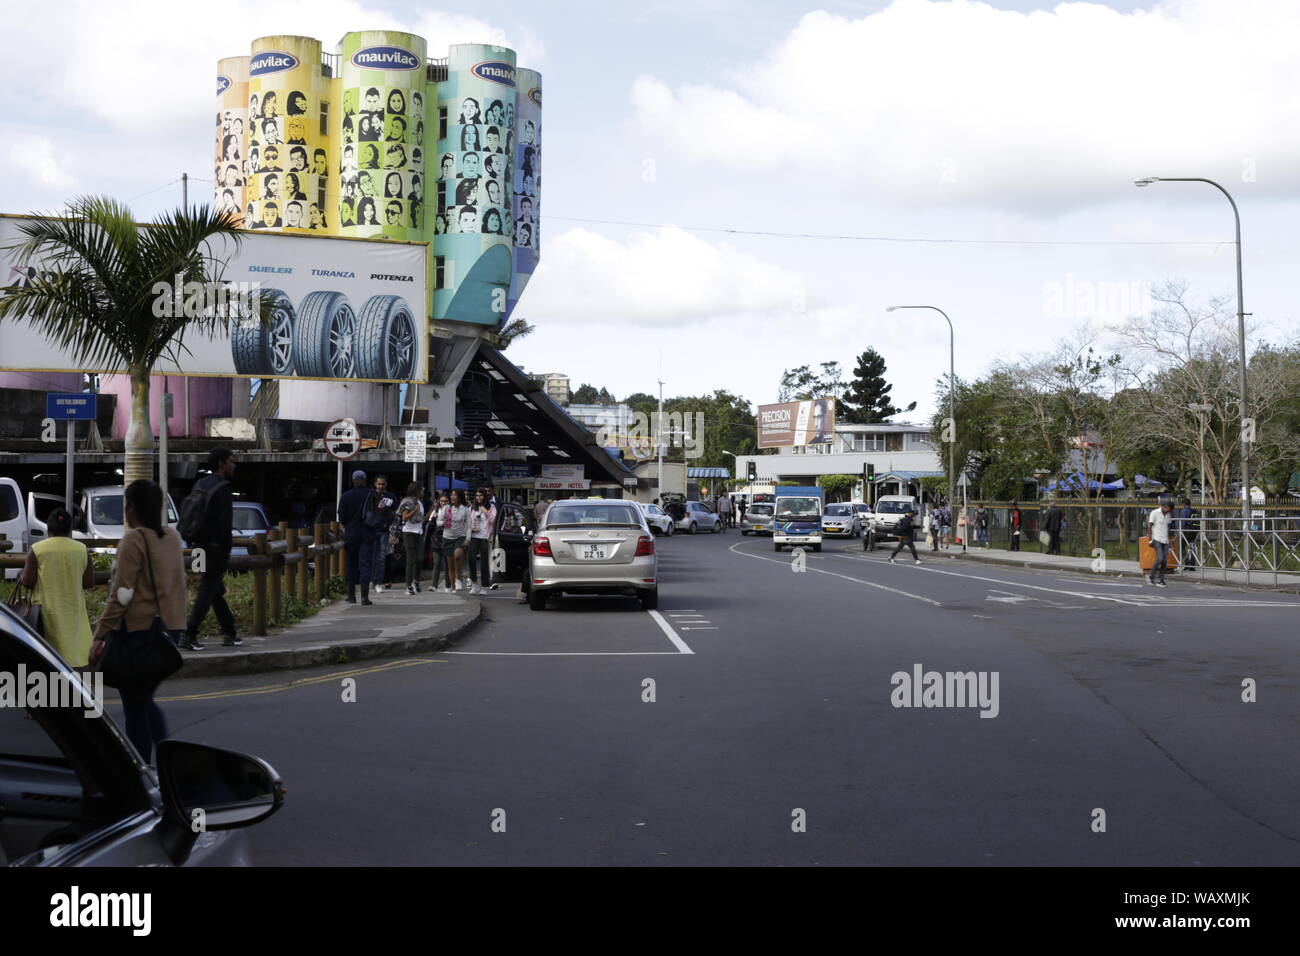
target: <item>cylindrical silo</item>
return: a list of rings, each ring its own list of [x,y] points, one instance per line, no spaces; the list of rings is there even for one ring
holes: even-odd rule
[[[445,260],[444,288],[434,291],[434,317],[494,326],[504,321],[513,270],[511,239],[513,228],[511,151],[517,135],[511,128],[517,112],[515,52],[500,47],[480,44],[463,44],[450,47],[446,81],[438,85],[440,109],[446,111],[445,135],[438,142],[437,212],[446,216],[434,229],[446,229],[435,238],[435,254]]]
[[[250,228],[322,233],[328,229],[329,115],[329,80],[323,73],[320,41],[305,37],[273,36],[254,40],[249,68],[248,167],[246,210],[252,220]]]
[[[513,310],[540,258],[540,202],[542,77],[536,70],[520,69],[516,72],[518,91],[514,128],[515,136],[512,169],[514,200],[513,273],[509,297],[507,317]]]
[[[218,62],[216,134],[214,177],[214,207],[228,212],[243,226],[245,211],[245,165],[247,142],[247,123],[250,56],[224,58]]]
[[[337,168],[342,179],[337,213],[342,235],[417,241],[425,240],[425,190],[426,42],[420,37],[396,31],[363,31],[345,34],[340,44],[341,82],[341,130]]]

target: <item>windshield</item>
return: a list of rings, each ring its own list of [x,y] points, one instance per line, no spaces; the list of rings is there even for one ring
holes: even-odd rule
[[[879,513],[900,514],[907,512],[912,506],[910,502],[898,501],[881,501],[877,503],[875,510]]]
[[[121,492],[94,495],[90,500],[90,508],[91,520],[93,524],[111,526],[124,524],[123,509],[123,497]],[[169,497],[167,502],[168,512],[168,524],[175,524],[178,519],[172,502]]]
[[[828,516],[849,516],[853,514],[853,510],[849,505],[839,504],[834,504],[826,507],[824,514]]]
[[[569,524],[588,525],[641,525],[641,519],[631,505],[594,505],[562,504],[556,503],[547,511],[546,521],[548,526]]]
[[[813,497],[792,497],[778,499],[776,506],[776,517],[781,518],[806,517],[818,517],[821,512],[821,504],[820,499]]]
[[[239,531],[267,531],[267,526],[259,509],[253,508],[241,508],[235,507],[233,511],[233,529]]]

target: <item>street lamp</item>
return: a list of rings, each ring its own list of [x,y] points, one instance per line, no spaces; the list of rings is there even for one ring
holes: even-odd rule
[[[1200,458],[1200,504],[1204,509],[1205,499],[1205,470],[1204,435],[1207,425],[1205,416],[1215,409],[1213,405],[1206,403],[1190,403],[1185,407],[1198,414],[1200,425],[1198,433],[1198,447]]]
[[[1227,198],[1233,210],[1235,223],[1236,269],[1239,345],[1239,397],[1242,421],[1240,425],[1241,445],[1242,503],[1243,531],[1249,527],[1251,506],[1249,455],[1249,445],[1245,423],[1247,415],[1247,379],[1245,318],[1242,273],[1241,231],[1239,211],[1233,198],[1224,187],[1212,180],[1199,177],[1148,177],[1134,181],[1136,186],[1145,187],[1156,182],[1201,182],[1215,187]]]
[[[925,305],[888,306],[886,311],[890,312],[900,309],[927,309],[939,312],[946,320],[950,329],[950,384],[949,407],[949,427],[952,431],[948,442],[949,450],[949,503],[955,503],[955,445],[956,441],[955,424],[955,333],[950,319],[947,314],[937,307]],[[963,551],[967,550],[968,529],[963,535]],[[962,489],[965,493],[965,483]]]

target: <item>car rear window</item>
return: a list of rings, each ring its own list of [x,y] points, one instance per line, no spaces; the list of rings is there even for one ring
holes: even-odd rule
[[[235,507],[233,511],[233,526],[235,530],[246,530],[267,531],[267,526],[259,509],[249,508],[241,508]]]
[[[556,503],[549,509],[546,520],[548,525],[580,524],[617,525],[641,525],[641,518],[631,505],[594,505],[562,504]]]
[[[10,521],[16,519],[19,515],[19,503],[12,487],[7,485],[0,485],[0,521]]]
[[[747,514],[767,515],[771,515],[773,510],[771,505],[760,504],[750,506],[747,510]]]

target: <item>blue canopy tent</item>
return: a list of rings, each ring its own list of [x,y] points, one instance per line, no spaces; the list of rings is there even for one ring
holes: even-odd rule
[[[451,484],[449,489],[448,483],[449,479],[447,475],[435,475],[436,490],[440,491],[444,491],[456,489],[461,490],[469,490],[469,486],[467,482],[456,478]]]

